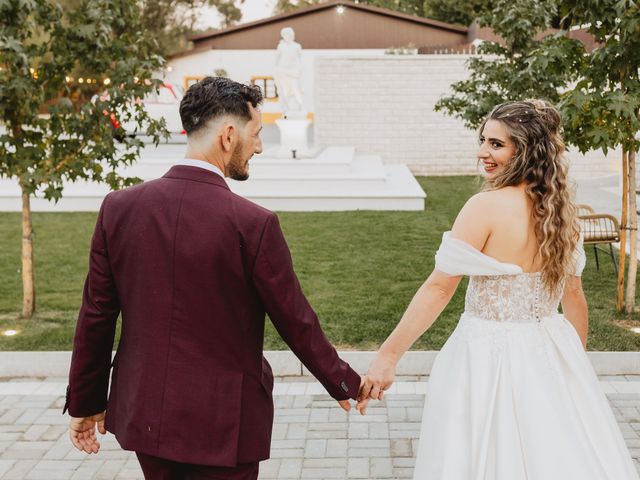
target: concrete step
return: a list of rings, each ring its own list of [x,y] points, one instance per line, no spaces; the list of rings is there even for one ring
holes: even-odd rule
[[[307,169],[288,169],[284,167],[278,169],[260,170],[256,172],[252,165],[250,178],[246,181],[239,182],[228,179],[229,183],[237,194],[246,195],[253,191],[274,190],[278,192],[304,192],[317,190],[367,192],[375,192],[385,188],[388,177],[384,165],[379,157],[373,156],[356,156],[351,163],[350,171],[346,172],[327,169],[319,172],[314,172]]]
[[[423,210],[425,193],[405,165],[384,165],[379,157],[372,155],[356,155],[354,147],[327,147],[314,159],[280,159],[257,156],[252,160],[250,180],[243,182],[227,181],[233,191],[270,209],[284,211],[379,210]],[[96,211],[109,190],[108,186],[87,182],[78,182],[65,185],[63,198],[56,204],[40,197],[32,198],[32,211]],[[165,174],[177,160],[184,157],[185,145],[170,144],[157,147],[149,145],[143,150],[140,160],[132,166],[120,170],[122,174],[148,180],[158,178]],[[17,182],[10,180],[0,180],[0,211],[21,211],[21,197]]]
[[[0,351],[0,379],[6,380],[11,378],[28,377],[61,377],[63,388],[58,390],[64,392],[71,359],[71,351]],[[636,377],[632,380],[624,375],[635,376],[640,375],[640,352],[590,351],[586,355],[598,375],[619,376],[620,380],[636,384],[634,390],[640,394],[640,382]],[[294,354],[287,350],[264,352],[266,358],[271,365],[275,377],[283,377],[290,381],[296,378],[302,379],[311,376],[309,372]],[[396,372],[398,377],[429,375],[438,353],[437,351],[407,351],[397,365]],[[357,371],[366,371],[377,353],[373,351],[339,351],[339,356]],[[9,385],[3,385],[4,389],[20,389],[21,381],[11,381]],[[27,390],[20,393],[29,394],[32,390]],[[21,387],[31,389],[32,385]],[[609,377],[607,381],[617,380]]]
[[[295,181],[303,179],[321,181],[353,179],[360,179],[373,182],[384,182],[385,176],[384,166],[380,158],[375,156],[355,156],[349,164],[340,164],[329,162],[322,164],[308,160],[291,161],[286,160],[292,164],[283,163],[279,160],[254,158],[250,164],[250,182],[257,181],[274,181],[278,180]],[[160,178],[170,169],[174,162],[144,159],[133,165],[119,170],[121,174],[146,180]]]
[[[63,192],[63,198],[57,203],[47,200],[40,195],[36,197],[32,196],[30,202],[32,212],[57,212],[80,211],[98,211],[104,197],[111,191],[107,185],[88,182],[76,182],[74,183],[66,183]],[[16,181],[4,179],[0,179],[0,212],[17,212],[21,211],[21,193],[18,185]]]
[[[342,179],[309,180],[305,183],[298,180],[229,182],[231,190],[269,209],[280,211],[337,211],[360,210],[423,210],[425,194],[407,167],[403,165],[386,165],[384,183],[379,177]],[[108,186],[84,182],[79,182],[66,185],[63,198],[56,204],[39,197],[32,198],[31,205],[33,211],[97,211],[104,197],[109,191]],[[16,183],[5,180],[0,180],[0,211],[21,211],[20,191]]]
[[[268,187],[257,188],[260,186],[255,184],[250,188],[235,182],[231,187],[233,191],[269,209],[279,211],[338,211],[361,210],[423,210],[426,195],[407,167],[403,165],[385,165],[386,181],[384,188],[365,191],[353,187],[353,185],[336,183],[326,185],[322,188],[303,188],[299,186],[285,190]]]
[[[350,173],[355,155],[355,149],[351,147],[329,147],[322,150],[316,158],[310,159],[283,159],[271,157],[266,153],[254,156],[250,162],[250,172],[252,177],[280,177],[289,175],[293,177],[303,174],[311,176],[326,174],[345,175]],[[136,176],[145,180],[162,177],[177,160],[185,157],[186,145],[164,145],[159,149],[152,146],[146,147],[137,163],[120,171],[125,172],[130,176]]]
[[[320,154],[314,159],[318,161],[338,163],[347,162],[347,163],[351,161],[355,155],[355,147],[347,146],[339,146],[337,147],[328,147],[324,148]]]
[[[254,156],[250,163],[251,176],[271,175],[279,176],[286,172],[303,172],[309,175],[332,174],[349,174],[351,170],[351,166],[355,156],[355,149],[352,147],[326,147],[316,158],[294,159],[281,159],[268,156],[268,151],[264,154]]]

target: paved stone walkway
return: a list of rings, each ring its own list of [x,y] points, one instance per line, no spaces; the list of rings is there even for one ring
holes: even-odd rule
[[[410,479],[412,474],[426,385],[424,379],[405,379],[398,381],[383,402],[370,405],[367,415],[363,418],[354,411],[347,415],[324,392],[319,383],[287,379],[277,382],[274,391],[276,410],[271,459],[261,464],[260,479]],[[0,479],[50,480],[63,479],[143,479],[134,454],[121,450],[113,437],[108,435],[101,440],[102,448],[98,455],[88,456],[72,448],[67,436],[68,417],[61,415],[65,379],[33,379],[0,379]],[[601,377],[601,385],[609,399],[636,465],[640,469],[640,377]]]

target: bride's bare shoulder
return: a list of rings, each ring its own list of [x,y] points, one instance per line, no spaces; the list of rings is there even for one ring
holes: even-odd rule
[[[472,201],[483,208],[492,209],[493,212],[497,214],[501,212],[507,216],[513,210],[518,211],[527,205],[528,197],[523,187],[510,186],[494,190],[484,191],[477,194],[469,200],[475,199]]]
[[[469,198],[458,214],[452,228],[452,236],[468,243],[481,250],[490,234],[492,229],[491,212],[495,209],[496,201],[492,192],[480,192]]]
[[[460,213],[465,212],[478,213],[484,210],[486,214],[486,209],[494,207],[505,200],[508,196],[512,195],[512,193],[503,188],[504,189],[494,190],[482,191],[475,194],[469,198],[463,207]]]
[[[495,229],[504,222],[500,219],[511,218],[522,208],[520,200],[525,198],[525,192],[520,187],[505,187],[500,189],[484,191],[478,193],[469,198],[459,213],[452,228],[452,234],[454,238],[458,238],[467,242],[480,250],[484,247],[489,237]]]

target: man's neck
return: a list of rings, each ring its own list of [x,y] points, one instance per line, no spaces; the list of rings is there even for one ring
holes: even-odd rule
[[[188,146],[185,154],[185,158],[189,159],[198,160],[208,163],[216,167],[226,174],[225,163],[220,159],[215,157],[209,158],[202,152],[199,149]]]

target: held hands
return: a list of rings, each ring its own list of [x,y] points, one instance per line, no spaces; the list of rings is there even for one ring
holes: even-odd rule
[[[349,412],[351,408],[351,405],[350,400],[346,399],[347,400],[339,400],[338,402],[340,406],[344,411]],[[361,391],[363,386],[365,383],[365,377],[361,377],[361,381],[359,389],[359,391]]]
[[[394,381],[395,375],[396,362],[390,358],[378,353],[370,365],[367,375],[364,377],[365,381],[361,386],[358,398],[358,402],[356,408],[362,415],[365,415],[367,406],[370,399],[381,400],[385,391],[389,389]]]
[[[98,431],[103,435],[107,433],[104,424],[105,412],[103,412],[92,416],[79,418],[71,417],[69,429],[71,442],[78,450],[91,454],[99,452],[100,444],[97,439],[95,430],[97,425]]]

